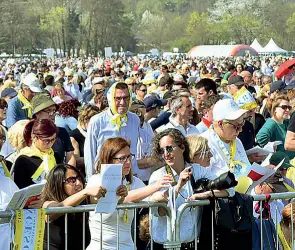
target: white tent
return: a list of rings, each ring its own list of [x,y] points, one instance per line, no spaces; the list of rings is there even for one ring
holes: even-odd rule
[[[263,50],[259,52],[261,53],[287,53],[287,51],[281,48],[276,44],[272,38],[271,38],[267,45],[262,49]]]
[[[260,44],[256,38],[255,39],[250,46],[251,47],[257,51],[259,54],[263,49],[263,48],[261,44]]]
[[[197,57],[221,57],[240,56],[244,56],[245,54],[249,54],[254,56],[258,55],[257,51],[247,45],[200,45],[192,48],[188,53],[188,57],[192,58]]]

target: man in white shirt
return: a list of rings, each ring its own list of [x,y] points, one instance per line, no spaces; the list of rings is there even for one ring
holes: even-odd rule
[[[189,123],[189,120],[192,119],[193,115],[193,107],[189,97],[185,96],[178,96],[178,97],[172,100],[171,109],[172,113],[169,119],[169,123],[158,128],[156,131],[158,133],[168,128],[173,128],[177,129],[182,132],[183,135],[185,136],[193,134],[200,134],[197,128]]]
[[[245,115],[248,110],[240,109],[235,101],[231,99],[224,99],[226,100],[221,100],[216,103],[213,109],[213,126],[201,135],[202,136],[208,139],[210,149],[213,156],[211,159],[211,170],[218,176],[230,170],[235,174],[236,179],[246,174],[251,166],[242,143],[237,137],[242,130],[242,128],[245,122]]]

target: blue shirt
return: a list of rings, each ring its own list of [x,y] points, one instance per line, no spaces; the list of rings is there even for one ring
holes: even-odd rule
[[[78,121],[73,117],[71,116],[65,117],[58,115],[56,115],[55,118],[55,123],[58,127],[62,127],[64,128],[69,132],[76,129],[78,125]]]
[[[6,126],[9,128],[13,125],[18,121],[21,120],[28,119],[27,113],[28,112],[24,109],[21,108],[25,105],[17,98],[19,97],[16,96],[8,102],[8,107],[6,113],[7,116],[6,121]]]
[[[137,155],[137,143],[139,135],[140,120],[136,114],[129,112],[127,114],[128,117],[127,126],[121,126],[119,132],[116,128],[116,125],[111,124],[110,121],[113,116],[109,109],[105,111],[92,117],[88,126],[85,140],[84,149],[84,159],[87,178],[93,175],[95,168],[95,163],[97,162],[100,150],[101,147],[104,141],[110,138],[122,137],[131,141],[131,153]],[[132,169],[134,174],[138,174],[138,168],[136,159],[134,159],[132,163]]]

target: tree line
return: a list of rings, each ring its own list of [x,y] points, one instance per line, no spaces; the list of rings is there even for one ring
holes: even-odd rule
[[[103,53],[105,47],[111,46],[114,51],[148,52],[151,48],[157,48],[161,51],[170,51],[177,47],[180,52],[186,52],[195,45],[208,44],[250,44],[256,37],[264,46],[271,37],[282,47],[292,51],[295,47],[293,36],[295,29],[295,2],[290,0],[266,0],[262,1],[252,0],[107,0],[1,0],[0,5],[1,16],[0,51],[10,54],[34,54],[39,53],[45,48],[53,48],[56,54],[61,50],[70,56],[95,56]]]

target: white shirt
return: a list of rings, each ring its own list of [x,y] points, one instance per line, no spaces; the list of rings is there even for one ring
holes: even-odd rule
[[[196,209],[186,209],[181,220],[180,225],[180,238],[181,242],[192,242],[195,238],[195,222],[200,227],[201,218],[200,220],[201,212],[198,206]],[[167,241],[167,217],[158,215],[155,209],[152,209],[152,214],[150,214],[152,222],[151,235],[153,240],[158,243],[162,243]],[[199,180],[201,178],[206,178],[212,180],[216,179],[216,175],[210,171],[210,168],[205,168],[197,164],[191,164],[187,163],[185,167],[192,166],[192,170],[195,181]],[[180,193],[176,199],[176,207],[177,211],[182,204],[186,202],[189,197],[193,194],[193,191],[190,180],[183,187],[180,192]],[[165,167],[163,167],[152,173],[149,184],[155,183],[157,181],[167,173]],[[171,168],[172,172],[175,178],[177,182],[179,178],[176,172]],[[168,189],[161,189],[161,192],[164,192]],[[200,232],[199,228],[197,232]]]
[[[163,125],[155,130],[157,131],[155,132],[159,133],[165,130],[165,129],[172,128],[178,129],[184,136],[193,135],[199,135],[200,133],[196,127],[192,125],[188,122],[187,123],[187,127],[185,128],[181,125],[176,122],[175,119],[172,118],[172,116],[170,116],[169,121],[166,125]]]
[[[102,250],[117,250],[117,211],[109,214],[102,214],[102,228],[103,232],[102,239]],[[133,221],[134,215],[134,210],[128,210],[128,223],[124,222],[123,218],[124,210],[119,210],[119,234],[120,250],[129,250],[134,249],[134,244],[131,235],[131,225]],[[87,248],[87,250],[100,250],[100,227],[101,215],[93,211],[89,213],[89,224],[91,235],[91,240],[90,244]],[[130,190],[141,188],[145,186],[143,182],[139,178],[133,177],[132,183],[130,187]],[[94,175],[89,178],[88,186],[95,186],[100,185],[101,181],[100,175]],[[123,184],[127,184],[126,180],[124,180]]]
[[[142,127],[139,128],[139,136],[137,144],[137,153],[136,158],[138,159],[142,159],[151,155],[153,134],[153,131],[150,124],[146,122],[144,122]],[[138,169],[137,177],[139,178],[143,181],[148,181],[150,177],[152,169],[153,168],[147,168],[145,169]]]
[[[8,177],[7,177],[2,174],[0,174],[0,210],[5,210],[11,199],[15,191],[18,191],[19,189],[13,180],[12,180]]]
[[[213,135],[214,132],[213,129],[209,129],[200,136],[204,137],[208,139],[208,144],[212,154],[213,155],[210,162],[211,170],[218,176],[219,176],[224,173],[229,171],[229,162],[220,147],[217,140],[216,139]],[[239,161],[245,164],[245,165],[239,173],[234,172],[236,179],[237,179],[241,176],[246,175],[247,171],[251,168],[251,165],[249,161],[244,148],[241,142],[237,137],[236,139],[236,153],[234,159],[234,160]],[[222,142],[224,145],[227,151],[229,151],[229,143],[226,143]]]
[[[88,126],[87,131],[86,138],[85,136],[84,152],[88,152],[84,154],[85,167],[86,173],[88,178],[94,173],[95,163],[98,159],[100,149],[104,141],[110,138],[122,137],[131,141],[131,153],[137,155],[137,143],[139,135],[140,122],[138,117],[135,113],[127,112],[128,120],[126,125],[122,125],[119,131],[117,130],[116,126],[110,122],[113,116],[109,109],[92,117]],[[138,168],[136,158],[132,162],[132,166],[133,174],[138,174],[139,169]]]
[[[208,129],[206,125],[205,125],[203,121],[199,122],[196,126],[196,127],[200,134],[201,134],[207,131]]]

